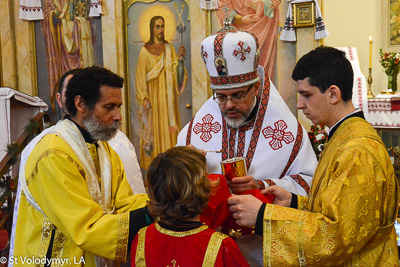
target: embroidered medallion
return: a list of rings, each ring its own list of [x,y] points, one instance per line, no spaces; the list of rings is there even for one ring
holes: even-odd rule
[[[234,50],[232,54],[237,58],[244,62],[247,58],[246,55],[249,55],[251,51],[251,50],[250,46],[245,47],[245,44],[241,41],[239,41],[235,50]]]
[[[221,125],[217,122],[211,123],[214,119],[214,117],[210,114],[208,114],[202,118],[203,123],[197,123],[194,127],[193,129],[194,133],[199,134],[201,131],[201,134],[200,139],[204,141],[204,142],[208,142],[212,137],[211,132],[216,133],[217,133],[222,129]]]
[[[274,123],[275,129],[273,129],[269,126],[263,129],[262,132],[264,136],[266,139],[271,138],[273,139],[269,142],[269,143],[271,147],[273,150],[277,150],[281,148],[282,146],[282,141],[283,141],[287,144],[288,144],[294,141],[293,133],[289,132],[284,132],[287,127],[286,123],[282,120],[280,120]]]

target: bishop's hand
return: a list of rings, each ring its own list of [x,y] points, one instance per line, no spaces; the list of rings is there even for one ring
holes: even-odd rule
[[[244,176],[240,177],[237,177],[233,178],[231,182],[229,183],[229,187],[232,193],[235,194],[239,194],[244,192],[248,190],[257,189],[257,183],[252,176]]]

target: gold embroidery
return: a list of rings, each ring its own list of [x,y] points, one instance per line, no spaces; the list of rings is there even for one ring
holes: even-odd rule
[[[305,235],[304,230],[305,226],[305,222],[307,215],[307,213],[303,211],[302,210],[300,217],[298,231],[298,245],[297,243],[298,252],[299,266],[306,266],[306,262],[304,248]]]
[[[163,234],[175,237],[183,237],[200,233],[202,231],[208,229],[208,226],[204,225],[200,227],[189,231],[181,232],[176,232],[168,230],[163,228],[156,222],[155,225],[156,229]]]
[[[135,261],[135,263],[136,267],[144,267],[146,266],[145,255],[145,240],[147,227],[145,227],[138,231],[138,242],[136,250]]]
[[[328,224],[324,221],[322,221],[321,224],[320,228],[321,230],[322,236],[324,236],[322,246],[323,251],[324,249],[324,254],[332,254],[334,249],[334,245],[335,241],[333,235],[330,233]],[[318,256],[319,260],[321,256],[319,254]],[[339,255],[340,255],[340,253],[336,254]]]
[[[126,261],[129,233],[129,214],[128,212],[124,212],[120,214],[119,213],[118,227],[117,248],[116,246],[115,259],[118,261],[126,262],[124,261]]]
[[[172,262],[171,260],[172,266],[167,265],[166,267],[181,267],[178,265],[176,266],[176,262],[177,264],[176,260],[172,260]]]
[[[359,229],[358,238],[357,236],[357,241],[360,241],[366,237],[367,237],[372,228],[372,223],[368,222],[364,223]]]
[[[115,159],[115,164],[112,164],[112,168],[114,168],[115,167],[118,178],[117,181],[116,188],[120,188],[119,187],[122,181],[124,176],[123,175],[124,170],[123,172],[121,161],[119,156],[114,150],[114,157],[116,160]],[[126,174],[125,175],[126,177]]]
[[[358,256],[357,254],[353,256],[350,261],[352,263],[347,265],[349,266],[356,267],[360,266],[359,263]]]
[[[271,218],[273,210],[273,205],[271,204],[266,204],[266,207],[264,213],[263,235],[263,246],[264,250],[263,251],[263,258],[264,266],[271,266],[271,239],[272,235]]]
[[[46,217],[44,217],[42,225],[42,231],[41,240],[37,255],[35,256],[40,259],[41,259],[45,257],[49,246],[52,234],[52,230],[54,229],[54,226],[50,220]],[[41,264],[40,263],[35,266],[41,267],[39,266],[44,266],[44,262],[43,264]]]
[[[53,242],[52,259],[62,259],[63,257],[63,251],[65,243],[65,236],[60,230],[56,228],[55,233],[54,241]],[[51,266],[54,267],[62,266],[63,264],[61,260],[60,261],[54,260],[53,262],[52,260]]]
[[[100,187],[101,185],[101,169],[99,161],[99,158],[96,145],[91,143],[86,143],[88,150],[93,161],[96,173],[97,179],[99,183]]]
[[[218,232],[214,232],[216,233],[213,233],[209,241],[206,252],[203,262],[202,266],[205,267],[211,267],[215,266],[215,262],[223,240],[228,237],[224,234]]]
[[[30,183],[31,183],[36,176],[38,171],[38,166],[41,160],[42,160],[50,154],[50,153],[59,154],[66,156],[69,161],[76,167],[83,177],[84,175],[85,177],[85,173],[81,165],[73,159],[70,155],[65,152],[61,150],[52,148],[52,149],[47,150],[41,154],[37,160],[36,164],[31,174],[26,179],[26,183],[28,187]]]

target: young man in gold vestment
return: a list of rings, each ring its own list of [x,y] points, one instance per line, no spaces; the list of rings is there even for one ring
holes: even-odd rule
[[[99,67],[90,67],[81,70],[72,77],[68,83],[66,94],[66,106],[70,116],[53,127],[32,149],[20,176],[23,193],[21,197],[16,227],[15,248],[13,262],[15,266],[60,266],[64,265],[77,266],[114,266],[119,261],[126,261],[129,245],[139,229],[151,223],[146,208],[147,194],[133,194],[126,177],[122,162],[116,153],[107,142],[115,135],[120,125],[121,117],[120,108],[122,104],[121,89],[123,85],[123,79],[109,70]]]
[[[228,201],[237,223],[244,226],[256,226],[256,233],[263,235],[263,256],[264,266],[398,266],[399,262],[394,223],[396,219],[399,202],[398,184],[385,146],[371,125],[364,119],[362,111],[354,109],[352,102],[353,70],[343,52],[331,47],[320,47],[301,57],[293,71],[292,78],[297,82],[299,95],[297,107],[315,124],[321,124],[329,127],[329,138],[315,172],[310,192],[308,197],[294,195],[276,185],[266,188],[263,193],[275,194],[276,198],[274,204],[264,204],[251,196],[233,196]]]

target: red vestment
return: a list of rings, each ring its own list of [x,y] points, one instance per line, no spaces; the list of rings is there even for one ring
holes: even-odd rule
[[[135,238],[132,245],[131,266],[182,266],[189,266],[193,267],[198,266],[202,266],[206,254],[212,254],[217,253],[215,263],[209,266],[249,266],[233,239],[215,231],[209,228],[205,225],[188,231],[179,232],[165,229],[161,227],[158,223],[153,223],[149,227],[141,229]],[[141,247],[144,243],[144,260],[140,261]],[[214,239],[210,240],[214,233],[219,236],[219,239]],[[218,241],[222,241],[218,249]]]

